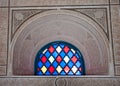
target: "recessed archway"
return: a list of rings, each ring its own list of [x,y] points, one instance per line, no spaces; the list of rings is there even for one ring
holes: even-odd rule
[[[86,69],[86,74],[91,75],[108,75],[109,71],[109,66],[108,68],[109,61],[108,63],[109,51],[109,45],[108,40],[103,30],[98,24],[88,17],[83,14],[72,11],[64,10],[50,10],[52,11],[47,11],[36,15],[29,19],[24,23],[23,23],[15,34],[12,41],[10,49],[10,58],[12,58],[11,65],[12,73],[16,75],[33,75],[34,73],[34,60],[36,55],[39,50],[43,45],[53,41],[60,40],[62,40],[70,43],[75,45],[81,52],[83,55],[85,61]]]

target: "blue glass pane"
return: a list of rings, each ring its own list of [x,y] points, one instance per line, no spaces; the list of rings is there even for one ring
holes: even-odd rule
[[[78,71],[77,70],[76,75],[81,75],[80,71]]]
[[[65,52],[63,50],[60,54],[60,55],[63,59],[65,56]]]
[[[62,70],[61,75],[65,75],[67,74],[63,71]]]
[[[41,59],[43,55],[43,54],[41,52],[40,57]]]
[[[38,75],[42,75],[43,74],[40,70],[37,74]]]
[[[56,68],[58,65],[58,64],[55,60],[52,65]]]
[[[76,52],[75,56],[79,58],[79,56]]]
[[[60,64],[60,65],[63,69],[66,65],[66,64],[63,60]]]
[[[73,56],[73,53],[70,51],[69,50],[68,55],[70,58]]]
[[[71,69],[74,64],[73,63],[73,62],[70,61],[68,64],[68,65]]]
[[[45,65],[48,69],[50,65],[51,65],[49,61],[48,60],[45,64]]]
[[[56,49],[58,45],[59,44],[53,44],[53,47]]]
[[[81,65],[81,64],[78,60],[75,65],[79,68]]]
[[[50,52],[48,51],[46,51],[45,56],[48,58],[50,56]]]
[[[50,75],[50,72],[48,71],[47,70],[46,75]]]
[[[54,70],[53,75],[58,75],[58,73],[59,72],[55,71]]]
[[[40,68],[44,65],[43,64],[40,60],[38,63],[38,67]]]
[[[64,48],[64,44],[60,44],[60,47],[63,48]]]
[[[54,55],[52,56],[56,58],[58,55],[58,54],[55,50],[52,55]]]
[[[71,71],[69,71],[68,75],[73,75],[73,72]]]

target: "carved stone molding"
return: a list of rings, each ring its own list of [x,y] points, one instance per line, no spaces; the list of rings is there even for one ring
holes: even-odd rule
[[[25,21],[39,13],[40,13],[50,10],[48,9],[17,9],[19,10],[15,9],[17,10],[12,10],[12,19],[11,34],[12,38],[14,34],[18,29]],[[81,8],[77,9],[73,8],[71,9],[69,10],[71,10],[82,13],[83,14],[91,18],[92,19],[102,27],[104,32],[105,32],[108,37],[108,26],[107,22],[108,24],[107,19],[107,12],[106,8],[87,8],[83,9],[85,8]],[[68,10],[70,9],[66,9],[64,10]]]

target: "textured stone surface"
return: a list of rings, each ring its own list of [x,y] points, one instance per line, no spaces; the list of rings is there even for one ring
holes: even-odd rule
[[[0,52],[0,65],[6,65],[7,53],[5,52]]]
[[[120,75],[120,66],[117,66],[115,67],[116,71],[116,75]]]
[[[7,35],[8,21],[8,10],[5,8],[0,8],[0,52],[6,52],[7,50]]]
[[[30,10],[26,9],[27,10],[24,9],[22,10],[13,10],[13,15],[12,13],[13,17],[12,30],[12,36],[16,30],[17,30],[20,25],[31,17],[40,12],[44,10],[35,9],[37,10],[29,9]]]
[[[119,86],[120,84],[120,78],[70,78],[65,80],[69,81],[68,82],[67,86]]]
[[[6,66],[7,52],[7,35],[8,21],[8,10],[5,8],[0,8],[0,66],[3,65],[1,66]],[[0,75],[4,75],[5,73],[3,72],[5,72],[4,68],[6,67],[2,67],[1,70]]]
[[[27,78],[0,78],[0,86],[54,86],[54,78],[31,78],[25,77]],[[7,83],[6,84],[6,82],[7,82]]]
[[[113,47],[114,51],[115,65],[115,70],[116,68],[115,72],[116,70],[115,75],[120,75],[120,10],[119,5],[113,5],[115,6],[111,6],[111,10],[112,14],[111,13],[112,19],[112,29],[113,33],[112,31],[113,35],[112,33],[113,37],[113,45],[114,49]]]
[[[100,26],[101,24],[101,26],[108,36],[107,23],[107,18],[106,9],[100,8],[102,9],[98,8],[99,9],[95,8],[93,8],[89,9],[91,8],[85,9],[81,8],[83,9],[74,9],[75,11],[80,12],[87,15],[88,16],[92,19],[96,21]]]
[[[33,16],[39,13],[41,13],[49,10],[45,9],[47,10],[43,9],[44,10],[38,9],[33,9],[35,10],[31,9],[21,9],[23,10],[19,9],[21,10],[13,10],[13,14],[11,15],[13,15],[13,19],[11,20],[13,20],[12,27],[12,34],[13,36],[14,32],[16,32],[17,29],[18,31],[18,27],[27,20]],[[104,28],[103,29],[106,33],[108,36],[107,23],[107,15],[106,17],[107,13],[106,15],[106,9],[100,8],[102,9],[98,8],[99,9],[95,8],[93,8],[89,9],[91,8],[85,9],[82,8],[76,9],[73,8],[72,11],[76,11],[80,13],[81,12],[86,15],[93,19],[94,20],[100,25],[102,25],[100,26]]]
[[[66,84],[62,83],[64,82],[63,80],[61,83],[56,81],[58,79],[52,78],[46,78],[42,77],[44,78],[37,77],[39,78],[32,77],[34,78],[28,77],[30,78],[26,77],[23,77],[19,78],[21,77],[17,77],[9,78],[11,77],[7,78],[7,77],[5,78],[0,78],[0,86],[119,86],[120,84],[120,78],[106,78],[108,77],[104,78],[106,77],[100,78],[92,78],[94,77],[90,78],[92,77],[88,78],[71,78],[73,77],[65,78],[61,78],[64,79],[66,82]],[[61,81],[61,79],[59,78],[60,80],[58,81]],[[54,83],[56,82],[57,84]]]
[[[8,6],[8,0],[0,0],[0,6]]]
[[[6,66],[0,66],[0,76],[2,76],[6,75]]]
[[[57,78],[55,82],[56,86],[66,86],[67,85],[66,81],[67,80],[63,78],[61,79],[62,78]]]
[[[34,6],[47,5],[89,5],[102,4],[108,4],[108,0],[32,0],[26,1],[28,0],[11,0],[11,6]]]
[[[120,10],[119,6],[115,5],[117,6],[111,6],[111,10],[112,14],[111,13],[112,17],[112,29],[113,33],[112,31],[113,35],[113,40],[114,50],[115,64],[120,64]]]
[[[120,4],[120,0],[110,0],[110,3],[113,4]]]

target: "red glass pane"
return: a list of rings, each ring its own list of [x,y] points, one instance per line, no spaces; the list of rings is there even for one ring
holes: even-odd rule
[[[44,55],[41,59],[41,60],[44,64],[47,60],[47,59]]]
[[[76,55],[75,57],[74,55],[71,60],[72,60],[72,62],[76,63],[77,59]]]
[[[56,60],[59,64],[62,60],[62,59],[59,55],[56,59]]]
[[[55,50],[54,49],[51,45],[49,48],[49,52],[51,53]]]
[[[50,66],[48,70],[51,72],[49,73],[53,73],[55,69],[54,68],[53,66]]]
[[[64,50],[66,53],[70,50],[68,47],[68,46],[66,46],[65,45]]]
[[[67,65],[64,69],[65,72],[68,73],[70,69]]]

